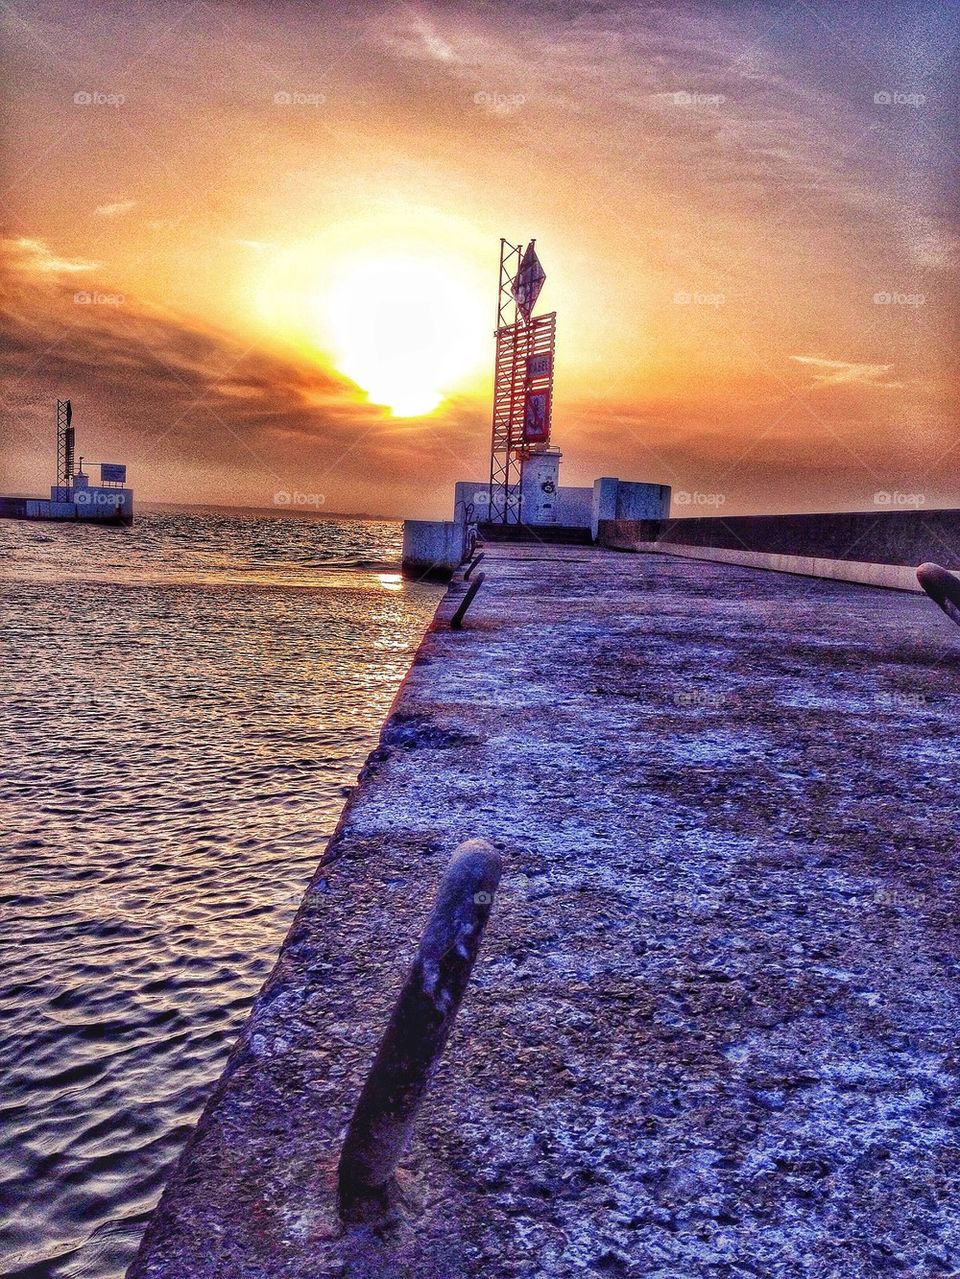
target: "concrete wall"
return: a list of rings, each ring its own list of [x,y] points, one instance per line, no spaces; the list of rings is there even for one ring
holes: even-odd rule
[[[42,499],[27,499],[26,506],[26,514],[28,518],[76,520],[78,516],[77,507],[71,502]]]
[[[593,488],[581,487],[560,487],[558,491],[557,514],[553,522],[566,527],[591,528]],[[489,481],[460,481],[455,484],[453,520],[458,523],[463,523],[470,512],[474,520],[485,521],[489,506]]]
[[[960,510],[904,511],[876,510],[872,511],[817,514],[687,518],[666,521],[658,540],[687,546],[714,547],[755,552],[914,566],[929,559],[951,566],[960,566]]]
[[[455,491],[453,521],[461,524],[468,519],[479,521],[486,519],[489,503],[489,480],[479,480],[475,481],[460,481],[455,484]]]
[[[860,561],[804,556],[794,556],[718,548],[691,547],[678,543],[652,542],[645,545],[641,543],[635,549],[711,562],[727,563],[796,575],[852,582],[884,588],[919,592],[921,588],[917,579],[915,567]]]
[[[703,517],[657,522],[638,520],[601,521],[598,541],[611,549],[657,552],[693,558],[898,589],[919,590],[914,570],[921,562],[932,561],[960,570],[960,510],[883,511],[773,516]]]
[[[601,546],[611,549],[626,551],[647,550],[651,544],[655,544],[663,527],[663,520],[626,520],[604,519],[599,521],[595,539]]]
[[[542,518],[537,517],[530,503],[525,502],[523,514],[524,522],[533,525],[556,524],[567,528],[589,529],[596,541],[600,520],[666,520],[669,514],[670,486],[622,481],[614,477],[605,477],[596,481],[592,487],[559,486],[553,513],[542,513]],[[486,520],[489,507],[489,480],[458,481],[455,486],[453,520],[461,524],[469,518],[482,522]],[[530,464],[539,462],[535,454]],[[553,478],[552,470],[546,478]]]
[[[558,521],[562,526],[586,529],[591,527],[592,521],[593,487],[561,487],[559,491],[559,506]]]
[[[129,519],[133,517],[133,490],[123,487],[90,485],[86,475],[77,475],[72,487],[51,486],[49,499],[26,499],[31,505],[27,515],[36,518],[78,519],[84,521],[114,519],[118,514]]]
[[[74,503],[83,513],[81,518],[101,518],[118,512],[125,515],[132,514],[133,496],[131,489],[89,485],[74,492]]]
[[[9,518],[66,521],[116,523],[118,513],[128,523],[132,522],[133,516],[132,490],[110,489],[111,503],[101,505],[88,501],[64,501],[41,498],[0,498],[0,517]]]

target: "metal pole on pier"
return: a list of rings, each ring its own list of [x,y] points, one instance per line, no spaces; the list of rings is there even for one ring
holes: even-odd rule
[[[412,967],[403,986],[350,1123],[339,1163],[339,1201],[341,1217],[349,1221],[371,1220],[383,1215],[393,1201],[396,1167],[407,1142],[431,1076],[441,1056],[462,1001],[479,948],[502,871],[501,855],[486,840],[472,839],[460,845],[447,868]]]

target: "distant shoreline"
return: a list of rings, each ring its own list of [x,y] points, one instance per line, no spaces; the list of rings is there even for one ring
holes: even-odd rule
[[[378,514],[334,511],[314,511],[284,507],[252,507],[243,505],[154,502],[140,502],[139,506],[140,512],[155,513],[165,513],[172,512],[201,514],[211,512],[239,515],[263,515],[279,519],[293,518],[306,521],[341,520],[372,521],[402,523],[402,517]]]

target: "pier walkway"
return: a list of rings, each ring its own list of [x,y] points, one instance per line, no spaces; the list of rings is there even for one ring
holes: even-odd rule
[[[647,1279],[857,1279],[861,1276],[947,1276],[960,1270],[957,1043],[960,633],[925,597],[657,555],[620,555],[583,547],[487,545],[484,585],[460,633],[446,625],[464,589],[457,581],[444,599],[242,1038],[152,1222],[131,1275],[184,1279],[266,1279],[635,1276]],[[338,1226],[333,1193],[341,1138],[452,849],[474,835],[494,842],[506,869],[471,986],[403,1165],[405,1207],[388,1231]]]

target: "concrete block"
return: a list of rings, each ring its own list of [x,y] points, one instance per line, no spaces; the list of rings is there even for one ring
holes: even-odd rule
[[[662,520],[669,517],[671,495],[671,486],[649,483],[620,481],[617,486],[615,514],[613,518],[619,521]]]
[[[599,521],[596,541],[600,546],[610,549],[629,551],[637,550],[641,545],[657,541],[663,526],[663,521],[654,519],[616,519]]]
[[[597,539],[600,520],[612,520],[616,518],[617,498],[617,493],[619,486],[619,480],[614,477],[601,477],[594,481],[591,528],[593,539]]]
[[[463,559],[466,550],[464,524],[452,521],[435,521],[407,520],[403,522],[402,569],[405,574],[418,577],[449,578]]]

